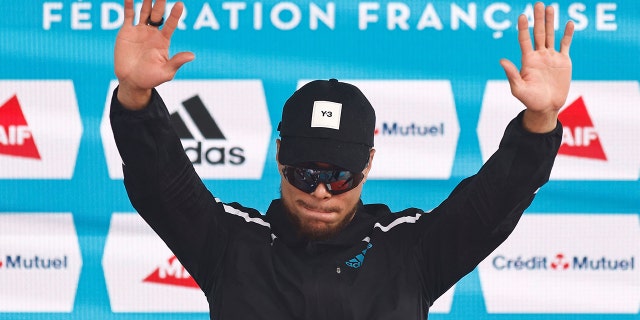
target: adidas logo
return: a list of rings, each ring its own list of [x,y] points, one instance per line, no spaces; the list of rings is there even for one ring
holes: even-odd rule
[[[370,243],[368,243],[367,246],[362,252],[346,262],[344,263],[348,266],[352,268],[357,268],[361,267],[364,261],[364,256],[365,258],[366,253],[373,245]]]
[[[225,140],[224,136],[217,124],[207,110],[204,104],[198,95],[184,101],[182,104],[197,128],[205,139],[220,139]],[[188,129],[185,123],[179,113],[175,112],[170,115],[171,122],[178,135],[182,139],[194,139],[194,137]]]
[[[167,262],[167,263],[160,266],[144,279],[143,282],[154,283],[158,284],[192,288],[200,288],[195,281],[186,270],[175,256],[172,256]]]
[[[601,160],[607,161],[607,158],[605,154],[597,132],[594,126],[585,104],[583,98],[579,97],[558,114],[558,118],[564,126],[562,143],[558,153],[562,155]]]
[[[196,95],[182,102],[184,109],[189,117],[187,120],[193,123],[192,130],[196,130],[202,139],[196,137],[178,111],[174,112],[170,115],[171,122],[178,136],[183,142],[184,149],[193,164],[225,165],[223,164],[240,165],[246,161],[243,148],[236,146],[229,146],[225,143],[213,144],[210,141],[226,142],[226,138],[198,95]],[[205,143],[203,147],[203,139]]]
[[[30,158],[40,160],[41,157],[32,135],[31,131],[27,123],[16,95],[13,95],[10,99],[0,106],[0,154],[8,155],[12,156]]]
[[[185,152],[201,179],[261,179],[273,132],[261,80],[175,80],[161,85],[157,89],[167,108],[170,122],[174,128]],[[100,130],[103,141],[110,179],[123,179],[122,160],[116,147],[109,118],[111,96],[105,102]],[[113,92],[118,85],[118,80],[111,80],[108,92]]]

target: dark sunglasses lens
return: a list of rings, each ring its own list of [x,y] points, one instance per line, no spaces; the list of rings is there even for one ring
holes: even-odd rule
[[[330,193],[335,195],[343,193],[351,190],[358,186],[362,180],[363,174],[361,173],[357,174],[347,171],[338,171],[334,173],[334,178],[330,180],[325,182],[325,184]]]
[[[286,166],[283,171],[285,179],[291,184],[295,187],[302,191],[306,193],[310,193],[314,191],[317,186],[315,180],[308,170],[299,168]]]
[[[349,171],[333,170],[318,170],[285,166],[283,173],[286,180],[295,187],[306,193],[310,193],[314,191],[320,183],[324,184],[328,192],[334,195],[340,194],[351,190],[358,186],[363,179],[364,174],[360,173],[355,174]]]

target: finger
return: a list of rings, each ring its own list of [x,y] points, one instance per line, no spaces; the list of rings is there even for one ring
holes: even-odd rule
[[[514,88],[518,86],[522,79],[520,74],[516,66],[510,61],[506,59],[502,59],[501,58],[500,63],[505,72],[505,73],[513,91]]]
[[[152,8],[150,15],[148,16],[149,20],[155,22],[159,22],[163,18],[166,5],[166,0],[156,0],[155,3]]]
[[[574,25],[573,21],[569,21],[566,25],[563,37],[562,38],[560,44],[560,52],[564,54],[569,55],[570,48],[574,31]]]
[[[546,35],[545,31],[544,12],[544,4],[538,1],[534,6],[534,25],[533,32],[535,48],[537,50],[545,48],[545,39]]]
[[[124,19],[123,26],[129,26],[133,24],[134,17],[133,0],[125,0],[124,3]]]
[[[546,48],[554,50],[555,49],[554,44],[555,40],[554,15],[554,8],[551,6],[549,6],[545,8],[545,25],[546,37],[545,44]]]
[[[166,67],[170,70],[166,70],[173,74],[175,74],[179,68],[183,66],[185,64],[195,59],[195,55],[191,52],[180,52],[175,55],[167,62]]]
[[[171,10],[170,14],[165,23],[165,25],[162,30],[162,34],[168,39],[170,39],[178,24],[184,8],[183,2],[176,2]]]
[[[144,0],[141,7],[140,12],[138,24],[140,25],[140,24],[144,25],[147,23],[147,19],[150,15],[152,6],[152,0]]]
[[[521,51],[523,55],[527,54],[533,50],[532,46],[529,32],[528,21],[525,15],[520,15],[518,19],[518,39],[520,46]]]

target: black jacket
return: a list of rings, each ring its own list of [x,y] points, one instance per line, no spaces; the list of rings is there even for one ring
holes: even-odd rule
[[[299,240],[279,201],[274,199],[265,215],[236,203],[225,204],[212,196],[195,172],[170,123],[168,111],[155,89],[149,106],[141,111],[128,111],[119,104],[113,93],[110,117],[115,139],[122,158],[126,189],[133,206],[165,242],[200,286],[209,301],[211,319],[223,320],[228,319],[309,319],[390,320],[425,319],[430,305],[442,294],[473,269],[511,234],[524,210],[530,205],[536,191],[547,181],[562,138],[561,124],[549,134],[531,134],[521,127],[521,114],[509,124],[498,150],[475,175],[462,181],[441,205],[429,212],[413,208],[392,214],[386,205],[359,205],[354,218],[344,230],[329,240],[309,242]]]

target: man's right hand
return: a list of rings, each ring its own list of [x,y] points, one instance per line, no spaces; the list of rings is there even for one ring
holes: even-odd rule
[[[172,35],[176,28],[183,10],[183,5],[180,1],[174,5],[169,16],[161,29],[147,24],[148,19],[157,22],[161,20],[164,15],[166,0],[157,0],[154,5],[151,0],[144,0],[140,12],[140,21],[137,25],[133,25],[134,17],[133,0],[125,0],[124,23],[117,36],[115,45],[114,60],[115,74],[119,81],[119,86],[117,97],[121,104],[127,108],[133,110],[143,109],[148,103],[151,95],[151,89],[163,83],[171,80],[181,66],[195,58],[194,54],[190,52],[180,52],[170,58],[168,51]]]

